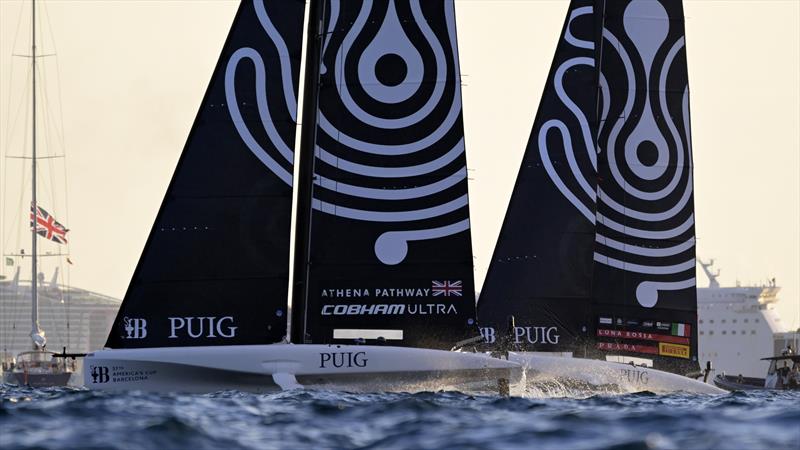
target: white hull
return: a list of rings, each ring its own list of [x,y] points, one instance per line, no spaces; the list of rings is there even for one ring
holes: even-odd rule
[[[413,391],[447,389],[483,382],[488,386],[497,386],[497,379],[506,378],[513,384],[519,381],[523,372],[518,364],[494,358],[483,354],[385,346],[310,345],[273,344],[261,345],[100,350],[86,356],[84,368],[84,380],[86,388],[98,390],[139,390],[155,392],[210,392],[232,389],[256,392],[266,392],[294,388],[326,388],[356,391]]]
[[[509,353],[509,361],[521,364],[525,369],[527,386],[546,395],[574,395],[575,391],[616,393],[648,391],[656,393],[664,393],[681,391],[686,392],[712,394],[724,394],[724,391],[710,384],[679,375],[650,368],[617,362],[566,357],[548,356],[537,353],[513,353]]]

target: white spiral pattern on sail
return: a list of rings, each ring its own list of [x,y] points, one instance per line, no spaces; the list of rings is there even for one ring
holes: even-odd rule
[[[286,43],[270,19],[262,0],[255,0],[254,5],[259,22],[276,49],[280,62],[280,74],[267,73],[263,59],[257,50],[249,47],[239,48],[228,60],[225,73],[225,91],[228,110],[237,131],[243,141],[254,155],[268,168],[283,181],[290,186],[292,185],[292,172],[279,159],[285,160],[290,168],[294,161],[293,143],[286,142],[276,129],[270,111],[267,95],[267,77],[280,77],[285,105],[292,121],[297,121],[297,100],[294,94],[295,90],[292,79],[292,71],[289,52]],[[270,141],[280,155],[276,155],[263,147],[249,130],[241,114],[239,101],[236,95],[236,72],[241,62],[247,58],[253,65],[256,77],[255,82],[257,106],[262,125]]]
[[[609,125],[608,139],[595,149],[595,140],[585,115],[569,98],[561,85],[565,71],[577,65],[594,65],[594,58],[574,58],[566,61],[556,70],[554,83],[558,97],[579,121],[587,156],[595,173],[581,171],[576,161],[571,137],[565,124],[557,119],[546,122],[539,131],[539,144],[542,161],[549,176],[563,195],[591,222],[596,225],[596,241],[600,245],[594,255],[595,262],[652,279],[640,282],[635,292],[638,303],[647,308],[656,306],[659,291],[681,290],[695,286],[694,276],[685,275],[694,271],[694,235],[688,232],[694,225],[691,200],[693,190],[689,128],[688,85],[683,88],[681,114],[685,136],[678,130],[667,104],[667,78],[676,56],[684,47],[683,35],[672,43],[659,67],[655,67],[656,56],[665,45],[670,29],[668,13],[658,1],[634,0],[625,9],[623,20],[624,30],[636,50],[637,60],[632,60],[625,47],[608,29],[603,29],[603,37],[608,44],[602,50],[616,53],[624,65],[628,87],[610,86],[603,73],[599,77],[602,105],[599,134]],[[549,161],[546,137],[548,132],[556,128],[561,134],[573,178],[567,181],[562,179]],[[597,155],[604,151],[611,177],[598,182],[596,194],[588,177],[597,177]],[[623,112],[617,117],[609,117],[609,105],[615,100],[611,96],[625,94]],[[638,150],[643,143],[655,148],[655,161],[641,162]],[[592,42],[578,40],[570,33],[568,24],[564,39],[573,46],[592,49]],[[572,11],[569,24],[577,17],[593,12],[590,6]],[[605,209],[613,211],[617,217],[624,217],[623,224],[604,214]],[[638,80],[635,74],[636,63],[644,69],[644,79]],[[612,230],[614,238],[604,235],[604,229]],[[614,251],[614,256],[606,255],[604,247]],[[671,241],[672,245],[665,247],[658,241]],[[639,189],[643,186],[655,186],[657,190]],[[657,245],[642,245],[643,240],[648,240]],[[652,89],[653,82],[657,82],[658,89]],[[628,220],[638,225],[631,227]]]
[[[348,29],[342,41],[331,47],[331,38],[339,20],[342,6],[340,0],[331,0],[328,5],[327,36],[323,44],[321,74],[331,77],[325,55],[335,55],[334,77],[339,99],[348,114],[358,122],[345,128],[337,125],[337,111],[328,111],[322,99],[318,113],[318,133],[312,208],[339,217],[361,221],[401,224],[402,230],[392,227],[378,237],[374,245],[375,254],[382,263],[392,265],[404,261],[408,250],[408,242],[435,239],[469,230],[468,215],[458,213],[467,209],[465,152],[461,119],[461,97],[455,29],[455,12],[452,0],[443,2],[447,29],[447,42],[441,42],[440,37],[431,29],[418,0],[405,0],[403,6],[411,10],[414,20],[402,25],[395,0],[391,0],[383,13],[382,23],[364,48],[355,45],[364,38],[361,34],[378,12],[371,0],[364,0],[353,24],[338,24]],[[268,77],[261,56],[253,48],[245,47],[236,51],[228,61],[225,83],[229,111],[240,137],[258,159],[287,184],[292,184],[291,173],[278,161],[282,158],[293,164],[293,143],[284,142],[272,123],[264,86]],[[236,69],[245,58],[255,66],[258,110],[265,133],[279,154],[265,150],[242,120],[236,96],[235,81]],[[280,56],[281,70],[279,75],[283,83],[284,100],[292,118],[296,120],[297,101],[294,95],[289,58],[286,46],[264,8],[263,0],[256,0],[255,5],[259,21]],[[405,78],[398,84],[386,84],[376,77],[376,65],[385,54],[401,58],[406,68]],[[410,100],[416,100],[421,105],[416,110],[399,117],[387,117],[379,113]],[[425,200],[425,207],[399,209],[391,204],[436,197],[435,205]],[[374,130],[382,130],[388,136],[420,136],[413,140],[376,140]],[[403,27],[415,26],[425,41],[414,44]],[[428,132],[420,133],[419,129],[428,130],[433,111],[446,111],[439,123]],[[426,66],[418,47],[425,44],[433,56],[434,66]],[[371,99],[369,105],[351,91],[355,85]],[[423,80],[436,79],[432,89],[425,91]],[[449,214],[461,217],[446,223],[437,220]],[[373,130],[372,136],[359,134],[362,129]],[[414,163],[402,164],[412,158]],[[422,101],[415,97],[428,96]]]
[[[563,62],[556,70],[552,81],[558,98],[574,117],[581,131],[580,136],[572,136],[568,127],[561,118],[551,119],[542,125],[538,133],[538,146],[541,160],[546,171],[558,189],[578,210],[590,223],[595,223],[595,214],[596,192],[589,180],[596,176],[597,162],[597,153],[595,147],[595,136],[584,113],[569,96],[564,87],[564,77],[567,72],[577,66],[595,67],[594,57],[575,57]],[[548,135],[554,130],[558,131],[570,171],[570,183],[563,180],[553,165],[547,141]],[[587,6],[572,10],[565,28],[564,40],[575,47],[591,50],[595,48],[594,42],[578,39],[572,33],[570,27],[577,17],[593,14],[593,7]],[[583,148],[580,152],[574,145],[578,139]],[[580,164],[576,158],[580,158],[590,164]],[[591,167],[591,172],[587,173],[582,167]],[[579,189],[573,188],[574,184],[578,185]]]

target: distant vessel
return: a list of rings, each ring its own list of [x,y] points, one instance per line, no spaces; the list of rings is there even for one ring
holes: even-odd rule
[[[72,286],[67,286],[53,282],[58,278],[54,273],[46,283],[44,274],[40,272],[39,279],[38,301],[41,313],[40,320],[42,328],[48,330],[48,348],[58,351],[66,348],[73,352],[83,353],[103,347],[121,301],[122,300]],[[30,280],[20,280],[17,275],[10,279],[0,279],[0,366],[5,374],[9,372],[17,360],[17,354],[26,351],[30,346],[29,334],[31,295]],[[81,359],[74,366],[74,373],[82,371]],[[81,380],[73,376],[70,382],[77,385]]]
[[[760,359],[770,365],[765,378],[747,377],[740,375],[727,375],[722,373],[715,376],[714,380],[714,384],[721,388],[731,391],[742,390],[800,390],[800,355],[788,354],[788,352],[782,355],[764,358]]]
[[[31,152],[30,156],[20,156],[24,160],[30,160],[31,173],[30,224],[31,248],[27,254],[21,249],[18,254],[7,254],[3,256],[13,262],[12,257],[29,260],[31,269],[30,296],[30,331],[29,335],[31,348],[18,354],[15,359],[3,355],[3,382],[36,387],[63,386],[69,382],[75,367],[72,361],[68,361],[64,358],[54,358],[54,352],[47,350],[47,339],[40,321],[40,284],[38,278],[38,268],[39,258],[43,252],[38,247],[39,236],[62,245],[67,243],[66,235],[68,230],[37,202],[37,177],[39,160],[49,157],[37,154],[38,135],[37,130],[37,59],[43,56],[37,53],[36,10],[36,0],[31,0],[31,55],[24,55],[30,58],[31,64]],[[19,285],[19,269],[15,277],[17,288]]]
[[[800,330],[791,331],[784,325],[774,309],[779,300],[778,294],[780,290],[774,279],[761,286],[743,286],[721,287],[718,281],[719,271],[713,269],[714,259],[707,262],[698,261],[709,280],[709,287],[697,288],[698,302],[699,349],[701,362],[711,361],[718,375],[723,373],[734,376],[742,375],[746,377],[762,377],[769,365],[769,361],[759,359],[765,356],[778,355],[789,345],[796,350],[800,341]]]

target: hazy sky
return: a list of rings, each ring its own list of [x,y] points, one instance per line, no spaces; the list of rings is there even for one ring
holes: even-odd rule
[[[122,298],[137,261],[212,72],[239,1],[230,0],[108,0],[104,1],[48,0],[43,7],[44,52],[58,55],[42,59],[49,105],[59,104],[56,87],[60,84],[61,103],[45,112],[55,120],[63,110],[63,140],[57,132],[40,150],[51,155],[60,154],[63,141],[67,158],[46,161],[43,191],[58,192],[49,202],[70,229],[70,284]],[[800,323],[800,0],[685,0],[692,116],[698,256],[716,259],[723,285],[763,283],[773,276],[783,288],[779,313],[794,328]],[[534,116],[568,3],[564,0],[456,0],[468,160],[477,285],[482,283]],[[29,52],[29,1],[0,0],[0,150],[18,155],[27,144],[24,116],[28,59],[10,56]],[[29,238],[17,238],[19,224],[27,220],[26,200],[18,206],[22,160],[3,160],[1,173],[7,203],[2,252],[30,246]],[[65,212],[62,165],[65,161],[69,209]],[[705,285],[706,279],[700,272],[697,283]]]

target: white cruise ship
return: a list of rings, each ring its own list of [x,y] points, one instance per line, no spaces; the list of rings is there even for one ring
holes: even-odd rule
[[[39,294],[40,322],[47,335],[47,350],[61,352],[65,346],[68,353],[83,353],[102,348],[105,342],[121,301],[114,298],[82,289],[61,285],[54,282],[58,277],[54,276],[49,283],[44,281],[44,274],[39,273]],[[0,277],[0,356],[5,370],[9,369],[9,364],[18,353],[30,349],[31,287],[29,280],[19,280],[19,271],[11,280]],[[74,382],[80,382],[82,376],[73,376]]]
[[[713,272],[713,260],[707,263],[699,261],[709,280],[709,287],[697,289],[698,300],[699,349],[701,365],[710,360],[717,373],[750,377],[763,377],[768,367],[768,361],[761,361],[760,358],[777,355],[790,343],[793,349],[797,349],[800,342],[800,329],[790,332],[773,309],[779,300],[777,295],[780,290],[773,279],[768,285],[752,286],[721,287],[717,280],[720,271]]]

